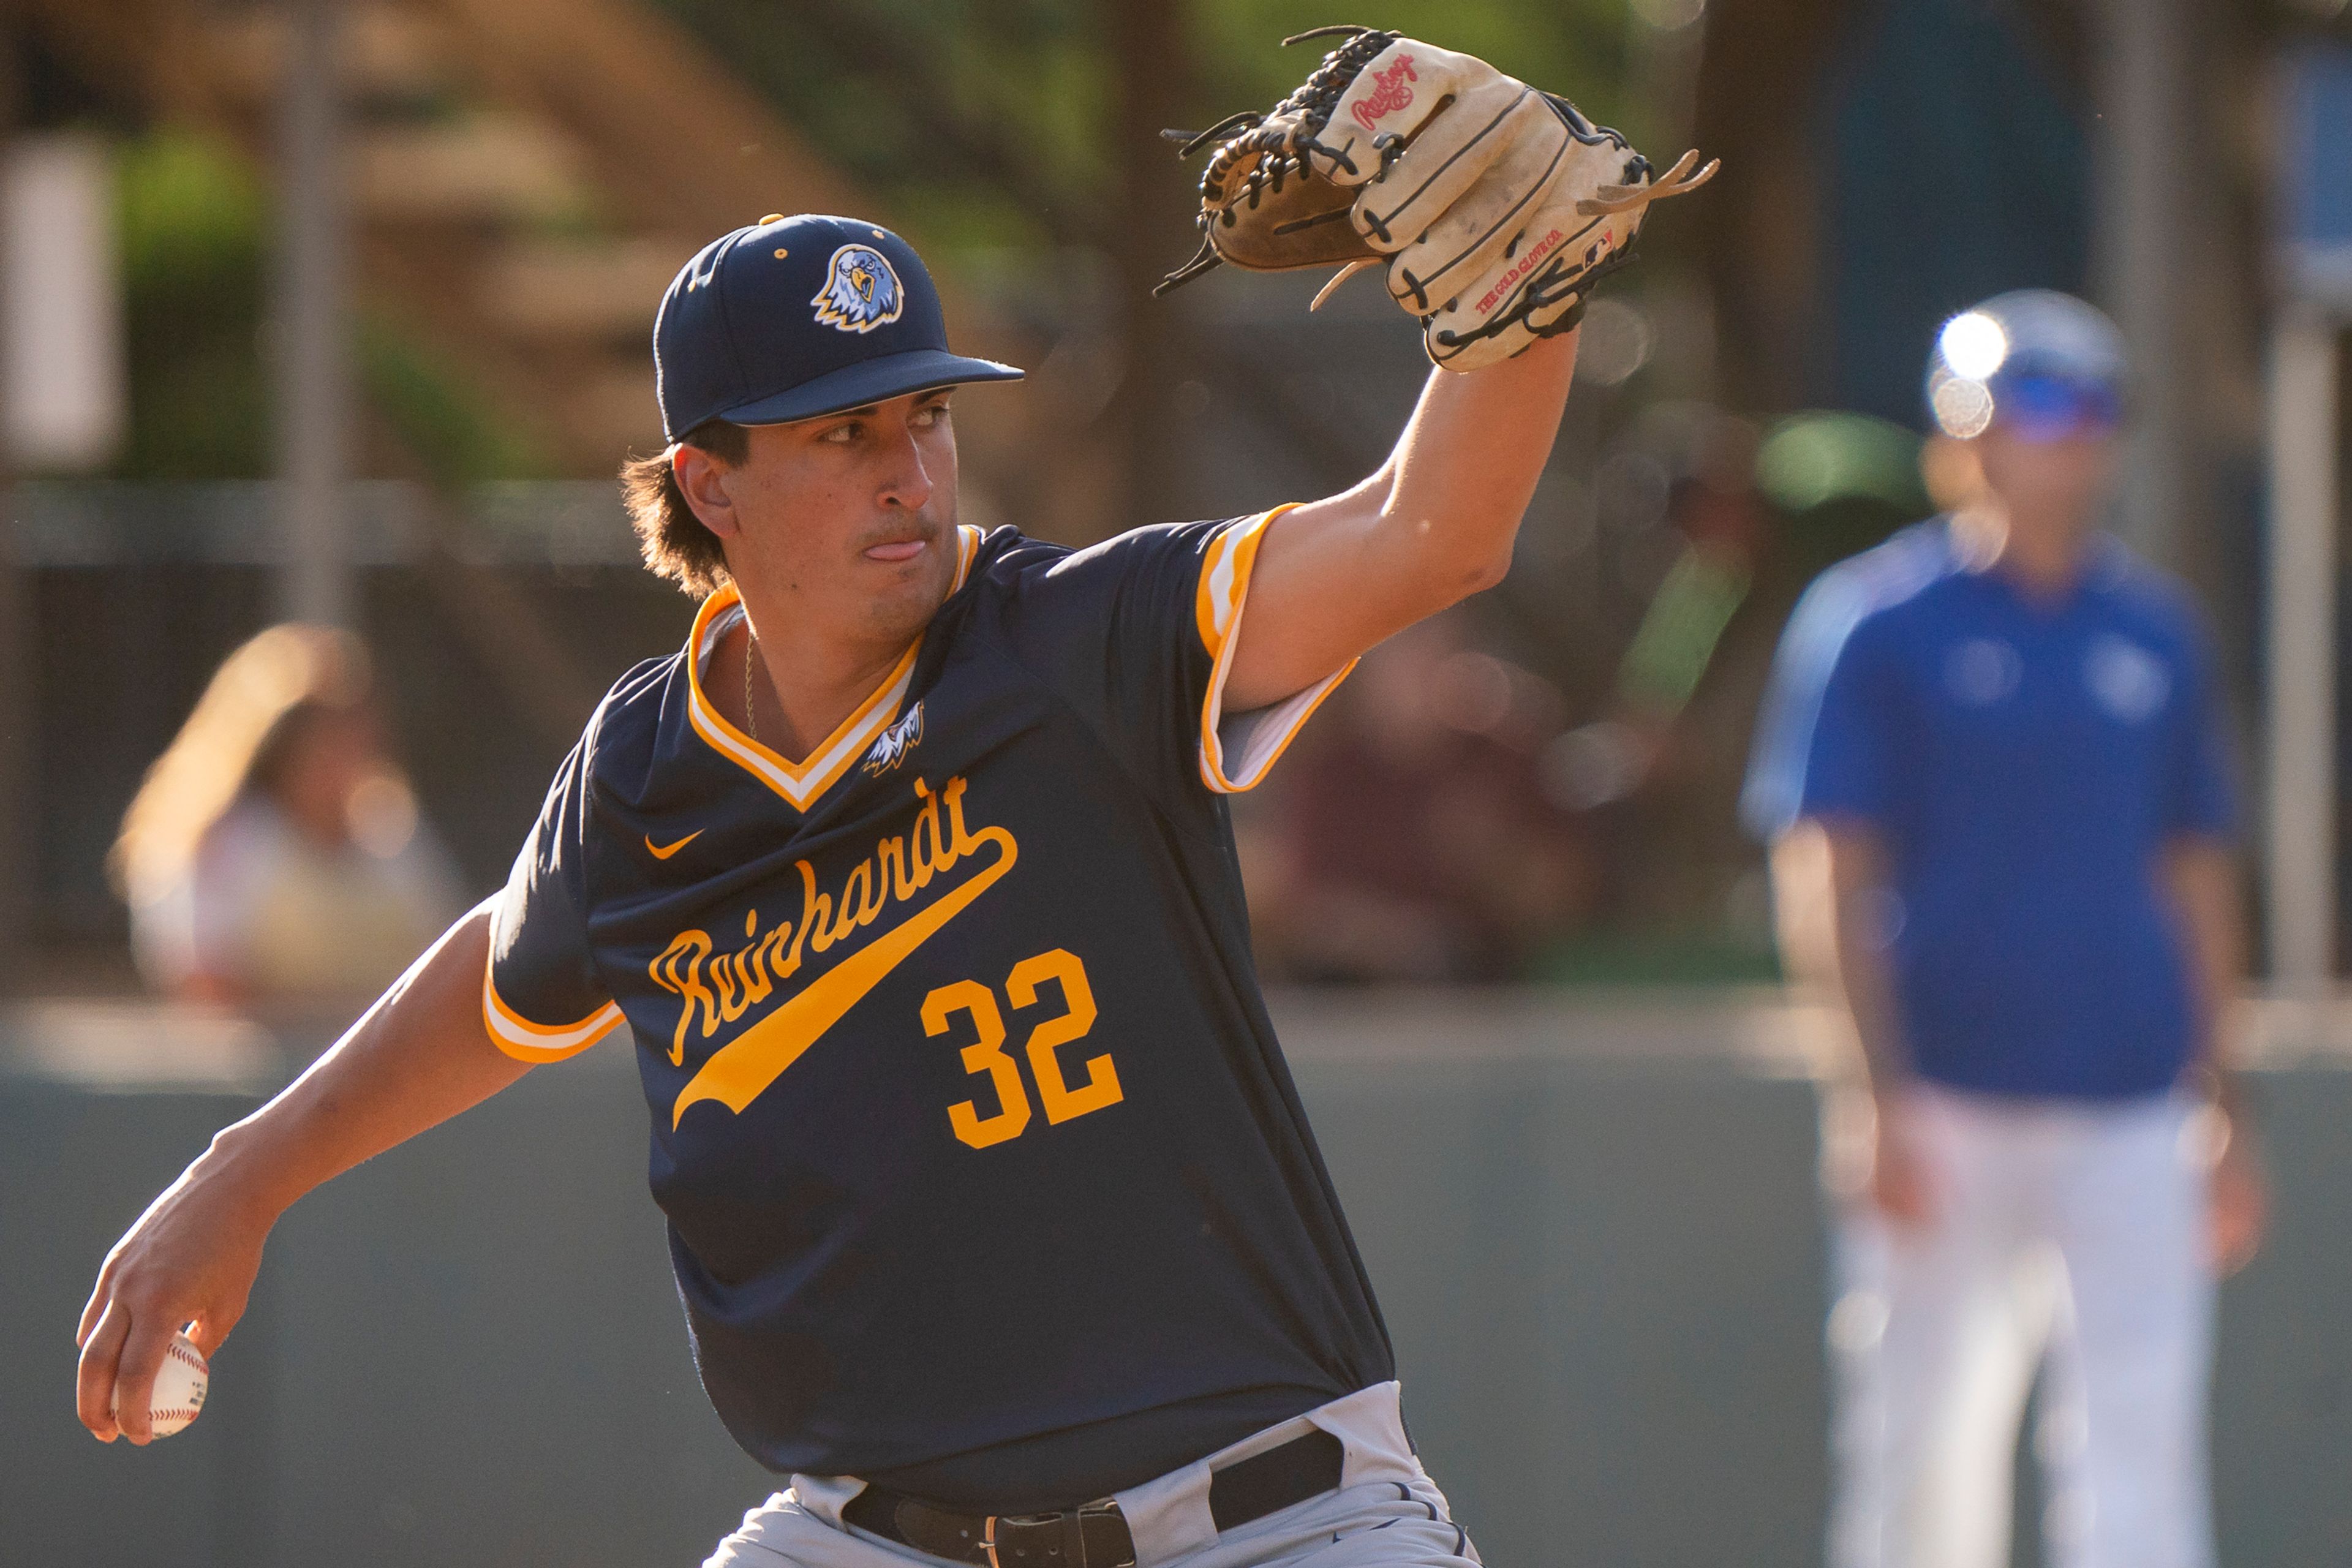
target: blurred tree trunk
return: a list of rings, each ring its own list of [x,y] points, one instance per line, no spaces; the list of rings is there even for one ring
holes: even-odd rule
[[[1162,129],[1183,124],[1190,95],[1189,63],[1181,6],[1103,0],[1099,8],[1115,71],[1115,102],[1108,127],[1116,151],[1118,218],[1107,226],[1116,288],[1115,316],[1123,361],[1119,387],[1105,415],[1108,436],[1125,458],[1120,515],[1100,520],[1104,535],[1160,518],[1184,452],[1179,449],[1170,412],[1172,390],[1186,374],[1187,353],[1179,338],[1174,302],[1151,299],[1150,288],[1193,248],[1197,237],[1191,219],[1198,201],[1193,176],[1159,133]]]
[[[30,573],[17,549],[13,518],[0,512],[0,973],[12,978],[0,982],[0,994],[16,988],[16,978],[30,974],[26,955],[35,896],[37,823],[33,756],[35,663],[39,654],[29,580]],[[19,39],[12,28],[0,44],[0,154],[11,146],[17,124]],[[0,458],[0,490],[11,481],[4,458]]]
[[[1704,256],[1713,300],[1723,400],[1736,409],[1783,411],[1804,405],[1819,329],[1819,160],[1813,112],[1823,89],[1824,62],[1848,16],[1852,0],[1717,0],[1706,8],[1694,103],[1693,142],[1725,163],[1725,174],[1686,216],[1697,253]]]
[[[346,106],[342,83],[341,0],[288,0],[284,9],[291,47],[278,77],[280,248],[273,283],[275,488],[283,537],[277,611],[285,619],[349,626],[357,622],[357,592],[350,555],[345,481],[350,478],[351,416],[348,286],[351,209],[344,161]]]

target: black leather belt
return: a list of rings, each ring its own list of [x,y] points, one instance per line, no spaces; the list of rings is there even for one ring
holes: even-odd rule
[[[845,1522],[938,1558],[991,1568],[1131,1568],[1137,1560],[1132,1537],[1116,1502],[1105,1500],[1055,1512],[984,1516],[955,1512],[886,1489],[868,1486],[842,1510]],[[1209,1501],[1216,1529],[1224,1532],[1339,1487],[1345,1449],[1338,1436],[1317,1430],[1212,1473]]]

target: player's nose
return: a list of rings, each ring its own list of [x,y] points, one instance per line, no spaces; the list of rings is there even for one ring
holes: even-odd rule
[[[887,455],[885,474],[877,500],[887,510],[919,510],[929,502],[936,485],[913,431],[901,426]]]

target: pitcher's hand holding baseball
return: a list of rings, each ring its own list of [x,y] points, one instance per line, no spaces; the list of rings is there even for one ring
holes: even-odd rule
[[[216,1135],[210,1146],[146,1211],[109,1253],[80,1321],[78,1407],[81,1422],[103,1441],[123,1435],[141,1444],[155,1435],[148,1415],[154,1382],[173,1333],[185,1327],[196,1350],[208,1361],[245,1312],[266,1240],[278,1217],[306,1192],[501,1090],[530,1068],[493,1046],[482,1024],[481,984],[489,952],[489,907],[486,902],[453,925],[340,1041],[268,1105]]]
[[[225,1168],[216,1145],[164,1191],[110,1252],[79,1323],[79,1416],[103,1442],[122,1436],[142,1446],[156,1436],[151,1421],[152,1394],[175,1332],[183,1330],[207,1361],[244,1313],[259,1266],[263,1245],[279,1209],[257,1199],[248,1185]]]

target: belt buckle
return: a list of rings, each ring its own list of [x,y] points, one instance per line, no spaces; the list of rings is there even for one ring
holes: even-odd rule
[[[1045,1515],[1005,1516],[992,1514],[984,1517],[981,1544],[986,1568],[1004,1568],[999,1554],[998,1531],[1000,1523],[1029,1523],[1055,1516]]]
[[[1090,1517],[1119,1518],[1122,1513],[1115,1500],[1107,1500],[1057,1513],[1013,1516],[988,1515],[983,1519],[981,1547],[986,1568],[1005,1568],[1000,1558],[998,1535],[1000,1522],[1020,1525],[1061,1524],[1076,1548],[1076,1558],[1066,1561],[1064,1568],[1090,1568],[1086,1560],[1084,1521]],[[1104,1568],[1124,1568],[1124,1565],[1104,1565]]]
[[[1119,1521],[1123,1531],[1127,1530],[1123,1517],[1123,1511],[1114,1498],[1082,1506],[1077,1511],[1079,1528],[1078,1534],[1081,1552],[1085,1552],[1085,1522],[1088,1518],[1106,1517]],[[1097,1563],[1089,1559],[1083,1568],[1134,1568],[1136,1558],[1130,1532],[1128,1554],[1120,1562],[1114,1563]]]

